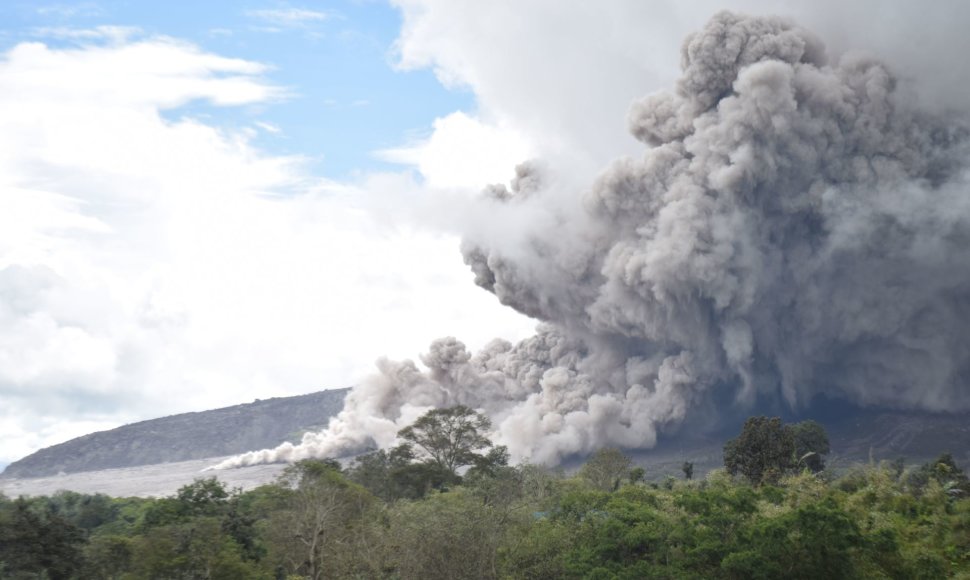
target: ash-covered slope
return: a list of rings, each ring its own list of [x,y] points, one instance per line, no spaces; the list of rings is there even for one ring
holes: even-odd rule
[[[285,441],[297,441],[305,431],[323,429],[332,416],[339,412],[349,389],[344,388],[291,397],[274,398],[213,410],[175,415],[131,424],[114,429],[90,434],[43,449],[9,465],[3,473],[3,477],[42,477],[51,475],[155,464],[223,456],[242,452],[249,449],[275,446]]]

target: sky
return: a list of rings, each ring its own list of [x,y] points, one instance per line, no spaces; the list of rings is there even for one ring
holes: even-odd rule
[[[461,234],[476,226],[475,198],[486,184],[509,182],[518,163],[537,158],[563,174],[563,196],[578,195],[610,160],[642,150],[626,130],[626,110],[634,99],[671,85],[678,74],[680,42],[720,8],[793,16],[823,35],[834,51],[852,47],[888,55],[915,88],[969,84],[967,71],[948,69],[926,55],[969,48],[939,44],[954,37],[933,32],[966,22],[964,7],[926,12],[904,3],[744,1],[728,2],[490,2],[419,0],[323,2],[154,2],[131,0],[50,3],[9,0],[0,3],[0,442],[0,465],[79,435],[149,418],[356,384],[380,356],[415,358],[436,337],[455,335],[475,350],[496,336],[515,341],[529,335],[537,322],[513,312],[476,286],[457,249]],[[926,97],[960,92],[925,90]]]

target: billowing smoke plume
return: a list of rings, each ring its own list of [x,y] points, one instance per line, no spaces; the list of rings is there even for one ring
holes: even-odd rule
[[[495,213],[542,209],[557,218],[514,230],[505,222],[466,235],[462,250],[479,283],[503,303],[544,322],[537,335],[516,345],[497,340],[473,356],[455,338],[437,340],[422,359],[427,372],[410,362],[380,361],[378,373],[350,393],[344,410],[323,433],[308,435],[300,445],[252,453],[226,462],[224,466],[332,455],[392,443],[397,431],[429,408],[461,403],[483,410],[494,419],[494,441],[508,446],[514,458],[547,463],[608,445],[632,448],[653,447],[659,434],[715,398],[748,404],[780,397],[795,409],[822,393],[860,403],[940,411],[970,409],[970,189],[968,185],[967,130],[961,121],[923,113],[899,93],[891,70],[872,58],[844,57],[831,63],[817,38],[785,20],[720,13],[682,45],[682,76],[674,90],[649,96],[631,107],[630,131],[648,146],[641,158],[617,160],[587,191],[578,212],[556,206],[564,197],[543,187],[541,173],[525,166],[511,189],[493,188],[485,194]]]

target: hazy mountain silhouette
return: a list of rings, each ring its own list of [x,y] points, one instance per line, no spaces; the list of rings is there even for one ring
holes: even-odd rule
[[[181,414],[129,424],[114,429],[88,434],[63,443],[42,449],[7,466],[2,476],[24,478],[173,462],[222,456],[275,446],[285,441],[297,442],[305,431],[324,429],[331,417],[340,411],[349,388],[316,392],[298,396],[273,398],[207,411]]]

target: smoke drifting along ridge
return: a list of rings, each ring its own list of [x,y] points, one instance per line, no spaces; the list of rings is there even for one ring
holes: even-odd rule
[[[396,432],[429,408],[462,404],[483,410],[493,418],[495,442],[507,445],[513,458],[548,463],[608,445],[630,448],[652,448],[659,432],[681,423],[690,411],[726,395],[743,405],[780,396],[794,409],[822,393],[863,404],[942,411],[970,409],[970,209],[966,123],[924,113],[897,93],[892,71],[874,59],[848,56],[830,63],[820,40],[786,20],[720,13],[682,45],[682,75],[675,90],[652,95],[633,105],[629,118],[631,132],[648,147],[641,158],[615,161],[587,191],[578,211],[560,206],[562,198],[542,186],[541,173],[524,166],[511,189],[491,187],[484,202],[494,213],[541,210],[558,217],[532,229],[510,232],[508,224],[480,227],[463,242],[462,252],[480,284],[504,303],[543,322],[535,336],[515,345],[497,339],[474,356],[454,337],[435,341],[422,359],[427,372],[410,362],[379,361],[378,373],[353,390],[326,432],[306,435],[302,443],[246,454],[222,463],[222,467],[341,454],[393,443]]]

